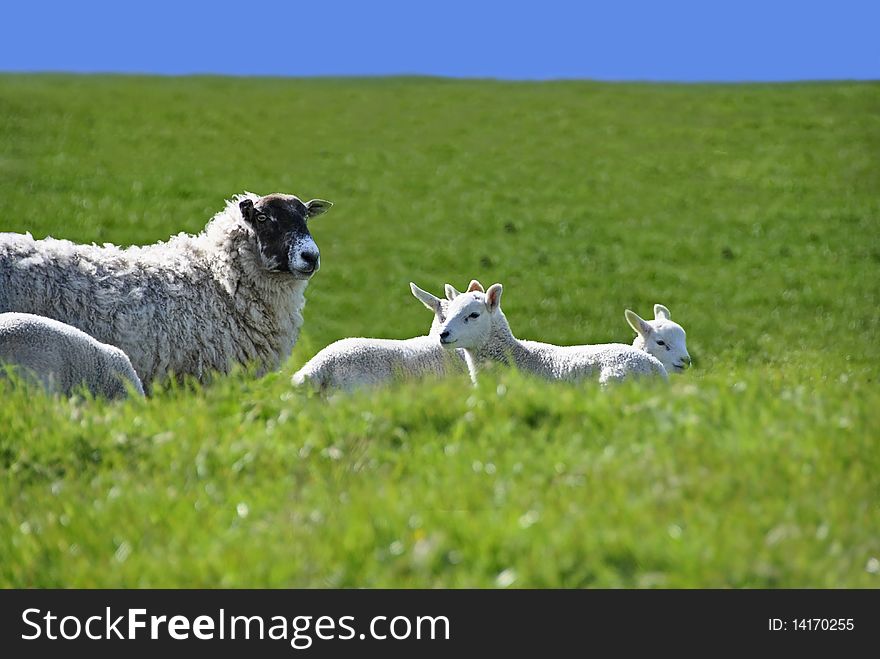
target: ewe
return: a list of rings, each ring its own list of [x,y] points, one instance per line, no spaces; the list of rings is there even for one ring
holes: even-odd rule
[[[123,249],[113,245],[84,245],[50,238],[35,240],[28,234],[0,233],[0,310],[32,313],[69,323],[99,340],[119,347],[127,353],[146,387],[171,373],[206,380],[212,371],[227,372],[233,364],[256,363],[262,372],[276,368],[290,355],[303,322],[304,290],[319,267],[319,251],[307,228],[307,220],[329,210],[331,203],[317,199],[304,203],[294,195],[274,194],[263,197],[248,193],[234,197],[197,236],[182,233],[165,242]]]
[[[292,378],[292,383],[296,386],[307,384],[315,390],[323,392],[332,389],[340,389],[350,391],[359,387],[379,385],[395,379],[412,380],[430,376],[440,377],[453,372],[465,372],[463,355],[444,350],[440,345],[438,338],[440,325],[445,321],[446,308],[459,293],[450,285],[446,285],[447,300],[442,300],[410,283],[411,293],[435,314],[429,335],[402,340],[366,338],[348,338],[337,341],[324,348],[299,370]]]
[[[531,341],[520,340],[514,337],[500,305],[502,290],[502,284],[494,284],[484,294],[478,282],[473,282],[468,291],[451,302],[447,311],[447,319],[441,328],[440,337],[441,344],[448,349],[464,349],[471,375],[475,382],[477,366],[490,360],[514,365],[520,370],[551,380],[577,381],[595,377],[602,384],[622,380],[630,376],[657,376],[667,380],[666,370],[656,358],[631,346],[616,344],[561,346]]]
[[[39,381],[49,392],[58,392],[68,395],[83,385],[97,397],[120,398],[127,396],[126,382],[142,397],[143,393],[142,384],[128,357],[122,350],[99,341],[72,326],[44,317],[22,313],[1,313],[0,318],[0,365],[14,366],[24,378]]]

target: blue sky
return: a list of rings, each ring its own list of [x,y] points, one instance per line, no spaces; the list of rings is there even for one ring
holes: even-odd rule
[[[0,11],[3,27],[0,39],[0,70],[309,76],[414,74],[515,79],[583,78],[606,80],[738,81],[825,79],[880,79],[880,0],[795,1],[751,0],[561,2],[553,0],[535,2],[470,0],[346,1],[341,0],[224,2],[124,2],[9,0]]]

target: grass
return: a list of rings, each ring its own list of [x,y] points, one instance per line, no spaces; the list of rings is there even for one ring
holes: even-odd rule
[[[286,191],[337,203],[312,226],[324,265],[308,289],[304,334],[282,372],[257,380],[240,371],[203,389],[168,388],[147,401],[58,400],[6,381],[0,388],[0,586],[783,587],[880,587],[880,168],[880,85],[873,83],[701,86],[382,79],[314,80],[0,75],[0,229],[96,242],[145,243],[199,228],[235,191]],[[635,383],[609,389],[538,382],[513,372],[493,371],[472,391],[464,378],[368,391],[324,401],[290,390],[289,375],[322,346],[342,336],[409,337],[426,331],[431,316],[408,292],[409,280],[437,293],[448,280],[460,288],[471,278],[505,283],[504,308],[517,335],[560,343],[630,341],[624,307],[648,316],[653,302],[664,302],[687,330],[695,368],[666,386]]]

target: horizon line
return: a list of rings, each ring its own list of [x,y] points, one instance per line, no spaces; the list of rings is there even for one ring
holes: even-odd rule
[[[800,78],[700,78],[686,79],[666,78],[549,76],[545,77],[520,77],[410,73],[405,72],[391,73],[360,73],[302,74],[260,73],[177,72],[160,72],[105,70],[99,69],[86,71],[55,69],[19,69],[9,70],[0,68],[0,76],[30,75],[81,76],[100,76],[174,78],[208,78],[318,80],[420,79],[444,81],[522,83],[587,82],[617,84],[668,84],[689,85],[796,84],[865,83],[880,82],[880,77]]]

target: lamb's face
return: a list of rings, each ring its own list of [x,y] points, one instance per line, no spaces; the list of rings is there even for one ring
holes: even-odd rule
[[[276,193],[261,198],[255,202],[250,199],[243,200],[239,204],[242,216],[255,233],[258,251],[262,265],[268,272],[288,273],[297,279],[309,280],[320,268],[320,252],[308,229],[307,220],[327,211],[332,203],[315,199],[304,204],[297,196]]]
[[[435,310],[434,315],[429,333],[431,335],[439,335],[440,331],[448,316],[449,301],[445,300],[439,300],[439,307]]]
[[[669,373],[684,371],[690,365],[691,359],[686,348],[686,334],[681,326],[671,321],[655,320],[648,323],[652,326],[652,332],[645,340],[644,350],[655,357],[662,363]]]
[[[644,320],[627,309],[626,317],[630,325],[636,331],[637,336],[633,342],[633,346],[650,354],[660,361],[669,373],[680,373],[690,366],[691,360],[686,344],[686,333],[680,325],[671,321],[668,309],[662,305],[657,304],[655,308],[655,319],[650,321]]]
[[[477,349],[486,343],[489,339],[491,331],[491,313],[486,294],[476,291],[461,294],[449,303],[446,320],[442,324],[440,328],[440,341],[443,346],[449,349]]]

